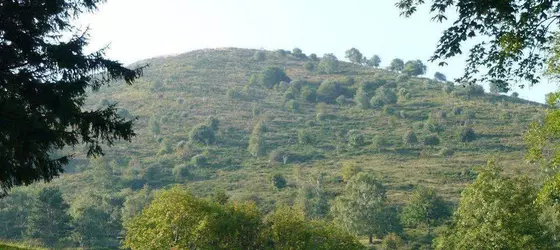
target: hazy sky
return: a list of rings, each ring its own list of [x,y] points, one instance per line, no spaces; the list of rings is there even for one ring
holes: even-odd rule
[[[109,44],[108,56],[126,63],[157,56],[182,53],[198,49],[222,47],[261,48],[272,50],[299,47],[307,54],[314,53],[321,55],[325,53],[333,53],[340,59],[344,59],[344,51],[352,47],[358,48],[367,57],[377,53],[382,59],[382,65],[386,66],[394,58],[398,57],[404,60],[418,59],[426,61],[434,51],[437,41],[446,25],[430,21],[427,11],[422,10],[411,18],[400,17],[398,10],[394,5],[396,0],[349,0],[343,1],[323,0],[159,0],[109,0],[96,14],[84,16],[79,22],[81,26],[90,26],[91,48],[96,49]],[[428,63],[428,76],[433,76],[434,72],[439,71],[451,78],[458,77],[462,72],[465,56],[450,60],[448,66],[442,67]],[[556,85],[544,83],[535,87],[518,91],[523,98],[542,102],[545,94],[556,89]]]

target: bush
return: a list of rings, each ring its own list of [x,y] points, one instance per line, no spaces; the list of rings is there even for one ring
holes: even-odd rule
[[[470,127],[464,127],[459,133],[459,138],[461,142],[470,142],[475,140],[476,138],[476,134],[474,130]]]
[[[131,116],[128,110],[126,109],[120,108],[122,109],[118,109],[117,114],[120,118],[128,119]]]
[[[318,61],[319,60],[316,54],[314,53],[313,53],[309,55],[309,59],[313,61]]]
[[[474,111],[470,111],[470,110],[466,112],[465,113],[465,117],[469,119],[475,119],[476,117],[476,113]]]
[[[190,163],[192,166],[201,168],[202,167],[206,167],[208,164],[206,156],[205,156],[202,154],[198,154],[194,156],[191,159]]]
[[[443,157],[449,157],[453,155],[454,154],[454,150],[450,149],[446,147],[444,147],[439,151],[439,155]]]
[[[365,136],[360,132],[356,130],[350,130],[347,134],[349,146],[357,148],[362,146],[365,145]]]
[[[445,127],[437,122],[437,121],[429,119],[430,120],[427,120],[424,126],[424,128],[428,130],[429,132],[436,133],[443,132],[445,129]]]
[[[282,81],[290,82],[291,80],[286,74],[284,70],[280,68],[276,67],[268,66],[264,71],[259,74],[259,79],[258,77],[259,82],[262,86],[270,89],[271,88],[278,84]]]
[[[205,122],[205,126],[206,125],[211,128],[214,132],[218,131],[219,127],[219,120],[216,118],[212,116],[208,116]]]
[[[317,93],[319,100],[329,103],[330,103],[334,102],[335,98],[336,98],[342,94],[343,94],[343,90],[342,88],[337,82],[326,80],[327,81],[323,81],[317,90]]]
[[[437,135],[433,134],[428,136],[424,139],[424,145],[429,146],[431,147],[436,146],[440,144],[440,139]]]
[[[519,98],[519,94],[517,92],[513,92],[511,95],[511,97],[515,98]]]
[[[404,144],[410,146],[418,143],[418,139],[417,136],[414,131],[410,130],[408,131],[407,131],[403,137],[403,140]]]
[[[282,189],[286,187],[287,183],[287,182],[283,175],[279,173],[276,173],[270,176],[270,181],[273,186],[277,189]]]
[[[314,88],[307,86],[303,86],[300,92],[300,96],[302,100],[309,102],[315,102],[317,98],[317,95],[315,89],[312,89]]]
[[[293,112],[295,112],[299,110],[299,102],[295,100],[290,100],[286,102],[285,106],[286,110]]]
[[[454,115],[461,115],[463,113],[463,109],[460,107],[454,107],[452,111]]]
[[[301,130],[298,130],[298,143],[302,145],[308,145],[313,144],[313,137],[311,133],[307,130],[303,129],[299,129]]]
[[[382,241],[379,249],[382,250],[388,250],[405,249],[405,243],[403,239],[396,234],[394,233],[390,233],[384,237]]]
[[[233,88],[231,89],[229,89],[226,94],[227,94],[228,98],[233,100],[234,99],[239,99],[243,96],[241,94],[237,89]]]
[[[399,83],[405,83],[409,81],[410,77],[406,74],[401,74],[397,76],[396,81]]]
[[[382,86],[376,90],[376,94],[375,96],[381,99],[384,104],[396,104],[398,100],[398,97],[394,90],[394,89],[386,87],[387,86]]]
[[[213,129],[207,125],[205,124],[200,124],[192,128],[189,134],[189,138],[191,143],[195,143],[210,144],[214,142],[215,140],[215,134]]]
[[[484,90],[483,86],[477,84],[473,84],[466,87],[467,89],[467,94],[470,96],[477,96],[482,95],[484,94]]]
[[[299,92],[295,87],[291,86],[284,92],[284,100],[286,101],[294,99],[299,95]]]
[[[347,100],[345,96],[344,95],[340,95],[340,96],[336,98],[335,102],[339,105],[342,106],[346,104]]]
[[[254,52],[253,59],[256,61],[263,61],[265,58],[265,52],[261,50]]]
[[[188,166],[189,165],[183,164],[179,165],[177,165],[172,169],[172,173],[177,181],[180,180],[184,179],[189,177],[190,174]]]
[[[348,181],[358,173],[362,171],[361,167],[360,167],[353,163],[349,162],[343,162],[342,167],[341,175],[342,175],[343,180],[347,182]]]
[[[385,137],[381,135],[378,135],[374,137],[372,143],[374,147],[375,148],[380,151],[387,146],[388,146],[388,141]]]
[[[278,148],[274,150],[269,154],[269,160],[272,164],[273,163],[279,162],[285,164],[288,162],[289,157],[289,153],[287,151]]]
[[[319,122],[324,121],[326,118],[327,117],[324,113],[320,112],[316,114],[316,120]]]
[[[387,115],[393,115],[395,112],[394,108],[389,106],[385,106],[383,109],[383,113]]]
[[[315,68],[315,64],[312,62],[308,62],[310,61],[306,62],[303,65],[304,69],[311,72],[312,70],[313,72]]]
[[[322,73],[330,74],[338,72],[339,65],[339,61],[338,60],[334,54],[325,54],[321,59],[317,67],[318,71]]]
[[[373,96],[370,100],[370,106],[376,108],[380,108],[384,106],[385,104],[382,98],[378,96]]]
[[[281,49],[277,50],[276,49],[275,54],[276,56],[281,58],[286,56],[289,53],[285,50]]]

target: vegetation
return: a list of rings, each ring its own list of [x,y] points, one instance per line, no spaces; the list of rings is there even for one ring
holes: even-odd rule
[[[335,206],[351,209],[333,201],[352,198],[344,187],[360,174],[375,174],[385,190],[383,217],[391,220],[391,227],[373,230],[372,241],[396,242],[410,248],[430,245],[433,237],[442,235],[438,228],[447,217],[442,217],[429,225],[404,222],[403,211],[413,200],[415,186],[430,186],[446,204],[457,204],[461,191],[477,176],[471,167],[496,154],[507,167],[504,174],[508,176],[521,173],[536,177],[535,168],[518,158],[525,150],[522,137],[536,113],[544,112],[543,106],[517,98],[485,94],[479,87],[469,88],[455,87],[456,95],[442,95],[443,82],[431,81],[430,88],[425,88],[425,79],[351,63],[338,62],[339,71],[330,74],[303,70],[303,64],[312,60],[293,57],[291,51],[281,58],[275,52],[264,51],[264,61],[255,61],[253,57],[257,50],[235,49],[195,51],[172,57],[150,59],[142,77],[132,87],[117,81],[108,88],[101,88],[84,102],[87,108],[116,103],[132,117],[139,117],[134,128],[138,135],[132,143],[118,142],[102,157],[88,159],[79,146],[55,152],[53,156],[74,154],[74,158],[65,169],[68,173],[50,183],[15,188],[0,204],[0,233],[2,240],[52,247],[119,248],[119,236],[128,237],[127,225],[140,216],[160,190],[179,184],[190,191],[192,198],[211,205],[210,199],[221,206],[204,205],[221,218],[244,217],[245,213],[227,207],[253,202],[265,231],[272,231],[267,218],[283,204],[293,204],[303,215],[305,227],[290,230],[302,235],[311,231],[323,236],[312,236],[314,242],[324,242],[324,234],[347,237],[348,224],[340,222]],[[46,236],[28,236],[32,203],[42,189],[57,188],[67,208],[61,210],[59,218],[67,222],[50,231],[64,235],[53,242]],[[270,67],[281,68],[288,78],[274,83],[271,89],[260,84],[259,76]],[[546,232],[553,232],[554,206],[547,203],[537,217]],[[361,95],[368,102],[376,97],[383,101],[382,106],[362,109],[349,104]],[[465,126],[476,130],[476,140],[470,143],[458,143],[458,136]],[[518,121],[504,126],[505,121],[496,116],[495,110],[498,105]],[[420,145],[434,132],[440,140],[439,145]],[[219,239],[227,239],[227,232],[216,232],[208,223],[208,230]],[[357,238],[366,244],[369,240],[369,233],[362,231]],[[285,185],[270,178],[277,174],[283,178]],[[404,135],[413,130],[418,143]],[[227,92],[234,88],[239,95],[232,99]],[[217,200],[215,190],[223,190],[227,193]],[[222,227],[219,220],[208,216],[208,221]],[[297,111],[290,109],[290,100],[298,103]],[[349,241],[334,237],[342,242],[356,242],[354,237]],[[158,230],[171,227],[162,223]],[[195,239],[196,244],[207,244],[202,240]],[[223,223],[228,223],[235,219],[224,219]],[[265,243],[274,237],[268,234]],[[535,162],[549,162],[544,159]]]

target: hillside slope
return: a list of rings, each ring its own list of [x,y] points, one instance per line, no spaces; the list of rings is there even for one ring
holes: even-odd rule
[[[506,167],[506,172],[532,172],[521,160],[524,152],[522,134],[527,126],[543,109],[542,105],[511,97],[486,94],[467,97],[463,87],[458,86],[449,94],[442,91],[443,84],[423,78],[406,79],[393,72],[341,62],[339,73],[326,74],[305,70],[304,65],[308,60],[266,51],[263,61],[255,59],[255,50],[229,48],[195,51],[180,55],[144,60],[136,65],[149,64],[142,79],[131,86],[117,83],[92,95],[88,103],[93,107],[116,101],[131,116],[138,116],[135,127],[138,135],[131,143],[120,143],[108,150],[104,160],[113,162],[113,171],[124,180],[121,187],[137,189],[145,184],[158,188],[176,183],[186,184],[194,193],[205,196],[221,188],[235,199],[254,199],[267,211],[277,202],[291,203],[302,185],[314,183],[320,174],[325,181],[325,185],[334,197],[343,187],[341,172],[342,164],[357,166],[382,178],[389,187],[390,198],[399,203],[416,184],[434,187],[449,200],[456,200],[460,192],[475,176],[472,168],[496,156]],[[257,74],[270,65],[284,68],[291,80],[301,80],[314,89],[324,80],[334,80],[344,87],[345,103],[320,104],[299,99],[299,110],[286,111],[284,96],[285,89],[281,86],[271,89],[254,86],[243,92],[252,74]],[[399,98],[398,103],[384,108],[359,109],[351,99],[361,82],[383,79],[398,90],[404,88],[410,93],[407,98]],[[189,143],[189,131],[196,125],[204,122],[209,115],[220,120],[215,143],[208,145],[196,145]],[[77,190],[85,178],[80,172],[88,167],[89,162],[78,155],[68,171],[73,173],[56,182],[66,190]],[[252,127],[261,119],[265,125],[264,142],[266,154],[254,158],[247,150]],[[357,130],[365,135],[365,145],[358,147],[348,147],[346,133],[350,130]],[[279,191],[270,184],[269,177],[273,173],[283,173],[289,187]],[[476,140],[466,143],[460,141],[457,134],[466,126],[472,127],[478,136]],[[403,144],[403,134],[413,129],[420,142],[410,146]],[[424,138],[435,133],[441,138],[441,144],[433,147],[421,145]],[[191,157],[202,153],[209,161],[202,167],[191,166]],[[307,133],[313,143],[303,145],[298,143],[298,133]],[[189,165],[187,174],[178,177],[176,171],[183,165]],[[269,161],[271,152],[279,154],[280,162]],[[430,116],[437,122],[437,128],[426,124]],[[154,131],[152,123],[159,123],[160,131]],[[283,164],[283,155],[287,156],[287,164]]]

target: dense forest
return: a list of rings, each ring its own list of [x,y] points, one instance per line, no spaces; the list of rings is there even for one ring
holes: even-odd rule
[[[557,206],[548,202],[556,197],[553,184],[542,184],[541,172],[534,162],[523,160],[528,150],[523,136],[532,125],[543,123],[547,106],[520,99],[516,93],[507,94],[499,85],[491,85],[487,92],[481,85],[456,85],[439,72],[432,77],[425,75],[426,67],[420,60],[368,58],[354,48],[347,50],[345,62],[332,54],[307,55],[299,49],[273,51],[226,48],[201,50],[178,55],[145,60],[130,66],[149,65],[133,86],[118,80],[90,94],[85,109],[95,110],[116,105],[120,117],[133,121],[137,136],[130,142],[122,141],[105,150],[104,157],[87,158],[85,147],[68,147],[52,154],[74,154],[63,175],[52,182],[14,188],[0,203],[0,238],[5,241],[57,249],[68,248],[195,249],[355,249],[370,247],[377,249],[480,249],[491,244],[511,249],[542,249],[558,247]]]

